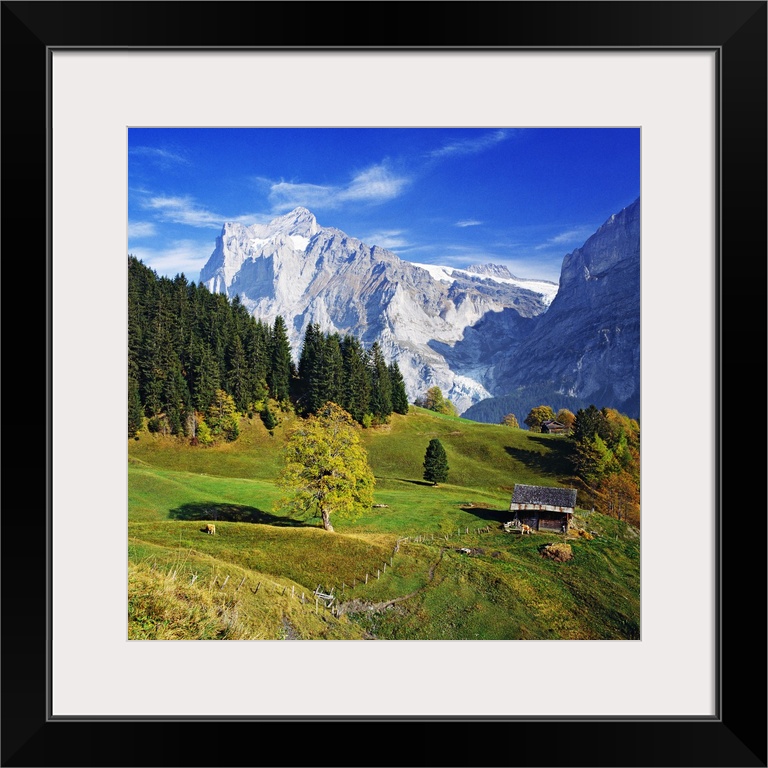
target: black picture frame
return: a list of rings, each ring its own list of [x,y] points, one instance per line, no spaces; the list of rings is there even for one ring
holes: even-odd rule
[[[764,493],[754,494],[756,476],[764,486],[763,399],[754,398],[755,380],[764,386],[766,255],[766,2],[575,2],[363,2],[338,4],[319,2],[2,2],[2,202],[6,308],[13,307],[14,321],[4,334],[7,371],[16,371],[6,383],[6,456],[17,460],[19,476],[45,468],[46,483],[17,485],[17,472],[6,476],[2,550],[2,766],[431,765],[456,766],[766,766],[766,565]],[[268,48],[483,48],[706,49],[717,51],[719,64],[719,305],[716,311],[718,335],[718,542],[715,574],[718,598],[718,686],[715,718],[551,718],[506,722],[491,718],[311,718],[254,721],[220,718],[51,720],[49,707],[50,537],[51,468],[50,427],[51,381],[49,123],[50,53],[54,48],[209,48],[238,46]],[[33,307],[27,287],[31,269],[39,287],[46,272],[45,308]],[[691,416],[678,403],[670,404],[670,434],[677,419]],[[222,19],[254,15],[259,24],[223,24]],[[745,514],[755,521],[741,530],[730,522]],[[17,407],[11,396],[21,390],[30,409]],[[45,453],[39,414],[47,404]],[[735,454],[727,483],[724,473],[726,452]],[[27,314],[39,321],[33,343],[28,323]],[[723,345],[729,329],[732,347]],[[41,364],[32,376],[29,363]],[[724,370],[732,371],[725,389]]]

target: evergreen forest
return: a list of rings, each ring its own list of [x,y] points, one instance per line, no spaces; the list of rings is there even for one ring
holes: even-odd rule
[[[271,406],[308,416],[329,400],[338,404],[364,427],[386,423],[393,412],[407,414],[408,404],[404,381],[396,361],[386,361],[377,341],[367,348],[353,335],[324,334],[316,323],[307,326],[298,363],[293,362],[286,323],[280,315],[270,324],[252,316],[236,296],[232,299],[187,280],[183,274],[172,279],[160,276],[135,257],[129,255],[128,306],[128,434],[134,438],[146,423],[148,431],[189,437],[194,443],[237,439],[239,415],[258,413],[266,425],[275,424]]]

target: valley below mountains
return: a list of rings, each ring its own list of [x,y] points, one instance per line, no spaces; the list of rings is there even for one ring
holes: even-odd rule
[[[606,221],[582,246],[564,257],[559,283],[517,278],[502,265],[473,265],[463,269],[407,262],[389,250],[365,243],[335,228],[320,226],[312,212],[300,207],[263,225],[224,224],[212,254],[200,273],[200,281],[211,291],[237,297],[249,312],[271,324],[280,315],[285,320],[292,350],[297,360],[307,326],[316,322],[325,333],[353,334],[367,347],[377,341],[386,359],[398,362],[410,401],[437,385],[464,416],[480,421],[499,421],[498,413],[516,412],[521,423],[528,411],[522,412],[529,400],[535,405],[547,393],[554,408],[609,407],[639,418],[640,332],[640,199]]]

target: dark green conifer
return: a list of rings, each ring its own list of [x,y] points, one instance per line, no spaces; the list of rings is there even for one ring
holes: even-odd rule
[[[340,404],[358,423],[362,424],[365,417],[370,411],[370,379],[366,364],[365,353],[359,340],[351,335],[346,335],[342,341],[341,346],[343,369]]]
[[[368,356],[368,365],[371,381],[371,390],[370,409],[374,418],[380,422],[386,423],[392,412],[392,389],[388,370],[378,342],[374,342]]]
[[[282,316],[278,316],[274,322],[270,342],[270,368],[268,380],[268,384],[271,396],[278,401],[288,400],[290,396],[291,374],[292,366],[290,344],[288,338],[286,325]]]
[[[140,432],[143,427],[143,421],[144,415],[139,393],[139,385],[135,378],[131,377],[128,381],[128,437],[133,438]]]
[[[423,479],[431,483],[435,486],[440,482],[444,482],[447,478],[449,469],[446,452],[439,439],[433,438],[428,445],[423,465],[424,469]]]
[[[388,367],[389,376],[391,385],[392,397],[392,408],[395,413],[406,415],[409,410],[409,405],[403,376],[396,361],[393,361]]]

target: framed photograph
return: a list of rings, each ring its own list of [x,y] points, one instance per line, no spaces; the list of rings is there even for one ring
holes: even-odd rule
[[[756,522],[723,474],[726,447],[737,454],[742,486],[764,476],[763,435],[736,418],[724,387],[724,329],[741,322],[742,347],[757,336],[759,356],[765,351],[766,69],[766,2],[512,2],[439,5],[422,3],[325,4],[3,2],[2,10],[6,264],[26,268],[10,285],[27,285],[32,260],[44,270],[45,402],[45,494],[20,518],[4,515],[3,765],[361,765],[766,766],[764,502]],[[140,199],[188,223],[209,213],[198,194],[155,184],[175,171],[153,164],[154,178],[131,176],[131,149],[167,163],[185,159],[142,139],[151,131],[275,130],[279,132],[349,129],[463,131],[473,137],[532,130],[635,131],[640,140],[642,493],[641,622],[630,642],[590,639],[390,642],[256,643],[131,642],[126,633],[127,531],[126,423],[128,324],[127,252],[154,223],[129,214]],[[314,44],[317,34],[291,33],[298,13],[304,30],[370,28],[371,12],[380,24],[368,45]],[[29,335],[6,332],[6,357],[31,360]],[[153,727],[174,728],[157,746],[127,756],[125,744],[149,744]],[[585,151],[578,183],[587,187],[600,162]],[[16,424],[8,443],[17,456],[16,431],[38,449],[42,436]],[[304,177],[269,178],[287,200]],[[375,746],[362,754],[345,741],[349,726]],[[269,748],[254,761],[253,724],[268,736]],[[381,46],[376,39],[397,39],[408,10],[409,43]],[[373,186],[391,188],[403,177],[380,170]],[[407,724],[418,746],[388,737]],[[208,741],[198,736],[202,723],[224,730]],[[754,366],[743,365],[742,386],[750,392]],[[186,508],[190,525],[215,523]],[[755,612],[744,616],[745,591]],[[757,695],[742,696],[745,678]],[[500,726],[521,732],[498,737]]]

